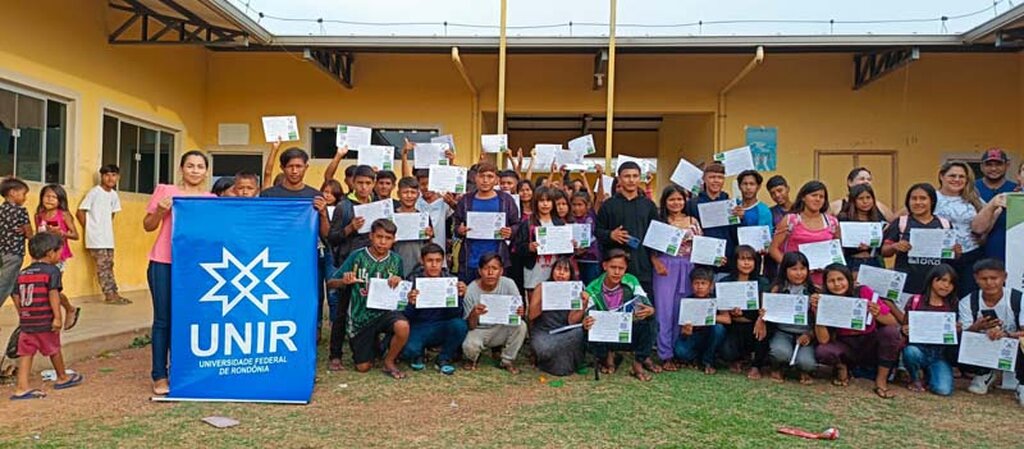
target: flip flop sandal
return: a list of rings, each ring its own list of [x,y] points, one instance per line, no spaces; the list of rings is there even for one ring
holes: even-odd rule
[[[452,375],[456,372],[456,368],[454,365],[447,363],[440,364],[435,365],[441,374],[448,375]]]
[[[84,376],[78,373],[74,373],[68,381],[61,383],[57,383],[54,385],[54,389],[60,390],[74,387],[80,385],[84,380]]]
[[[46,397],[45,393],[37,389],[32,389],[20,395],[12,395],[8,398],[13,401],[18,400],[41,399]]]
[[[340,359],[333,359],[329,361],[328,367],[328,371],[336,372],[339,371],[343,371],[344,367]]]
[[[406,378],[406,374],[396,368],[392,369],[382,368],[382,373],[390,377],[395,380],[400,380]]]
[[[652,376],[648,373],[646,371],[642,371],[630,370],[630,375],[638,380],[643,382],[647,382],[652,380]]]
[[[883,399],[892,399],[896,397],[888,388],[874,387],[873,392],[879,397]]]
[[[69,320],[65,323],[63,329],[66,330],[70,330],[76,326],[81,314],[81,307],[76,307],[73,314]]]
[[[426,366],[423,360],[422,359],[418,359],[410,363],[410,368],[415,371],[419,371],[424,370]]]
[[[104,303],[108,305],[123,305],[132,304],[132,301],[124,297],[122,297],[118,296],[117,298],[109,300],[104,300]]]

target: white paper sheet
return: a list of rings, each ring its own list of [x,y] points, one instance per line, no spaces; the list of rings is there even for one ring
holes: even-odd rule
[[[868,301],[858,297],[852,297],[829,295],[820,295],[816,315],[816,324],[828,327],[858,330],[864,330],[867,322],[867,315]]]
[[[549,172],[552,164],[555,160],[556,155],[555,151],[561,151],[563,147],[559,144],[537,144],[534,148],[536,152],[534,163],[534,172]]]
[[[444,144],[448,145],[448,148],[454,152],[455,148],[454,137],[450,133],[445,135],[438,136],[430,138],[430,143]]]
[[[540,226],[535,228],[536,240],[538,244],[537,253],[539,255],[573,254],[574,249],[572,238],[572,234],[573,230],[571,226]]]
[[[390,146],[385,146],[371,145],[358,148],[358,155],[357,164],[362,165],[367,165],[378,170],[394,171],[394,147]]]
[[[738,242],[739,245],[748,245],[752,247],[756,250],[768,250],[772,239],[771,231],[769,226],[742,226],[737,228]]]
[[[481,144],[484,152],[493,154],[502,152],[508,149],[508,134],[485,134],[481,136]]]
[[[583,286],[582,282],[577,281],[557,282],[550,281],[541,283],[542,293],[542,310],[547,311],[570,310],[582,310],[582,298]]]
[[[366,307],[369,309],[386,310],[403,310],[407,304],[408,300],[408,294],[412,287],[412,283],[407,281],[402,281],[393,289],[388,286],[388,279],[380,278],[371,278],[368,282],[368,290]]]
[[[501,212],[473,212],[471,211],[467,213],[465,226],[469,228],[466,237],[470,239],[485,240],[501,240],[500,229],[505,227],[506,221],[505,213]]]
[[[356,233],[362,234],[370,232],[373,221],[380,219],[393,219],[394,212],[393,207],[393,201],[389,199],[354,206],[354,215],[358,217],[363,217],[365,221],[363,225]]]
[[[694,236],[692,242],[692,250],[690,258],[691,262],[695,264],[714,266],[720,266],[725,256],[727,242],[723,239],[701,236]]]
[[[598,184],[599,182],[603,184],[604,193],[606,198],[611,197],[614,193],[612,186],[616,178],[606,175],[602,175],[600,180],[595,180],[594,187],[595,196],[598,191]]]
[[[414,168],[419,169],[425,169],[429,168],[433,165],[448,166],[449,162],[444,152],[449,149],[448,145],[443,143],[416,143],[414,150]]]
[[[698,210],[701,227],[706,228],[710,228],[740,224],[740,217],[736,216],[733,211],[736,206],[735,202],[731,199],[722,200],[698,204]]]
[[[909,242],[912,247],[908,253],[908,257],[926,258],[937,258],[950,259],[954,258],[954,253],[953,248],[956,242],[954,229],[924,229],[914,228],[910,230]]]
[[[954,345],[958,342],[956,326],[957,318],[957,312],[910,311],[908,315],[909,333],[909,342],[915,344],[931,344]]]
[[[636,162],[641,169],[641,178],[645,180],[650,178],[651,174],[657,171],[657,166],[656,162],[645,159],[624,155],[619,155],[616,160],[616,163],[614,173],[618,174],[618,169],[624,162]]]
[[[592,241],[592,226],[588,223],[575,223],[568,225],[573,228],[573,239],[576,243],[576,248],[578,249],[591,247]]]
[[[631,343],[632,329],[632,312],[621,312],[589,311],[589,316],[594,318],[594,323],[588,333],[588,341],[593,342],[620,343]]]
[[[518,296],[510,295],[501,295],[483,294],[480,299],[481,303],[485,305],[487,309],[486,313],[479,316],[479,324],[485,324],[508,325],[519,325],[521,322],[521,318],[517,313],[518,307],[522,306],[521,300]]]
[[[743,310],[755,310],[759,309],[759,299],[758,282],[754,281],[746,281],[742,282],[719,282],[715,284],[715,297],[717,306],[721,310],[732,310],[736,308]]]
[[[463,167],[442,165],[430,165],[428,175],[428,190],[440,193],[450,193],[461,194],[466,192],[467,169]]]
[[[427,235],[426,230],[430,225],[429,213],[424,212],[414,212],[410,213],[394,213],[392,219],[397,228],[395,241],[406,241],[427,240]]]
[[[722,163],[725,167],[725,176],[729,177],[737,175],[743,171],[755,169],[751,150],[749,146],[745,146],[719,153],[714,155],[714,160]]]
[[[707,298],[684,298],[680,300],[680,307],[678,323],[680,325],[690,324],[696,327],[714,325],[717,312],[716,300]]]
[[[809,298],[805,295],[779,294],[764,293],[762,300],[762,306],[766,312],[764,317],[765,321],[783,324],[808,325],[808,314]]]
[[[678,255],[688,231],[676,227],[659,221],[651,221],[643,241],[643,246],[674,256]]]
[[[346,125],[338,125],[336,128],[336,147],[341,148],[346,146],[351,150],[358,150],[363,147],[371,146],[372,129],[367,127],[362,127]]]
[[[873,248],[880,248],[882,243],[883,236],[882,231],[882,223],[878,222],[840,222],[842,246],[845,248],[858,248],[862,243]]]
[[[881,297],[895,302],[898,301],[906,281],[907,277],[906,273],[876,267],[868,265],[861,265],[857,277],[857,282],[861,285],[869,287]]]
[[[415,287],[418,292],[416,303],[416,309],[447,308],[451,308],[458,307],[458,279],[455,277],[442,277],[438,278],[415,278]]]
[[[702,190],[703,180],[703,171],[685,159],[680,159],[670,179],[675,184],[689,191],[694,194],[698,194]]]
[[[798,245],[798,250],[806,256],[811,270],[820,270],[834,263],[838,263],[844,265],[846,264],[842,249],[841,242],[836,239],[827,241],[803,244]]]
[[[573,139],[568,142],[569,149],[584,155],[594,154],[596,151],[596,145],[593,137],[590,133]]]
[[[1019,340],[1015,338],[1004,338],[993,341],[984,333],[970,332],[964,331],[961,336],[958,360],[960,363],[1006,371],[1014,370],[1019,351]]]
[[[295,141],[299,140],[299,133],[296,116],[264,116],[262,120],[265,137],[265,142],[270,143],[281,141]]]

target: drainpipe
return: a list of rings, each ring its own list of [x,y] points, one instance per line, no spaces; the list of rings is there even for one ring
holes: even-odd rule
[[[739,72],[735,78],[731,81],[720,91],[718,96],[717,119],[717,127],[715,147],[715,152],[720,152],[724,150],[725,127],[727,118],[726,107],[726,96],[731,89],[735,86],[748,74],[763,62],[765,54],[762,46],[758,46],[754,58]]]
[[[451,52],[452,61],[471,94],[471,138],[470,153],[473,161],[478,160],[480,148],[480,109],[479,94],[478,90],[470,78],[467,71],[462,62],[458,47],[452,47]]]

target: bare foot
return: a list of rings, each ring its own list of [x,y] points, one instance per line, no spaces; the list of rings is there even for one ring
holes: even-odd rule
[[[786,380],[784,380],[783,372],[780,370],[771,370],[770,376],[771,380],[778,383],[782,383]]]
[[[520,371],[512,362],[502,361],[500,365],[501,368],[507,371],[511,374],[515,375],[520,373]]]
[[[743,371],[742,370],[743,363],[739,361],[737,361],[730,364],[730,370],[732,373],[739,374]]]
[[[468,371],[476,371],[477,369],[477,363],[474,361],[468,361],[464,363],[463,368]]]
[[[801,372],[800,377],[799,383],[802,385],[811,385],[814,383],[813,379],[809,373],[807,373]]]
[[[647,382],[653,379],[652,378],[651,375],[647,373],[642,364],[634,362],[630,375],[643,382]]]
[[[704,370],[704,374],[707,375],[712,375],[716,373],[718,371],[711,365],[705,365]]]
[[[762,375],[760,371],[757,367],[752,367],[748,370],[747,374],[747,378],[750,380],[758,380],[762,378]]]
[[[678,367],[671,359],[666,361],[662,364],[662,370],[668,372],[674,372],[678,371]]]

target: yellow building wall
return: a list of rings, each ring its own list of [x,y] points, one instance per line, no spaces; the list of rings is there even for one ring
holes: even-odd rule
[[[177,151],[198,147],[211,151],[268,152],[261,133],[260,115],[297,114],[303,134],[297,146],[309,148],[308,126],[340,123],[386,127],[432,127],[455,136],[458,163],[471,164],[473,101],[447,54],[357,54],[354,89],[346,89],[294,53],[219,52],[189,47],[113,46],[106,43],[110,14],[104,2],[76,2],[74,9],[57,0],[9,2],[0,24],[0,79],[70,99],[69,190],[74,208],[94,181],[99,161],[103,110],[109,109],[179,131]],[[848,54],[776,54],[769,48],[765,62],[730,92],[724,130],[724,148],[744,145],[744,125],[775,126],[779,128],[779,170],[796,185],[814,176],[814,150],[896,150],[899,196],[913,182],[932,181],[942,157],[977,153],[989,146],[1006,146],[1019,162],[1024,138],[1024,114],[1021,110],[1024,54],[923,54],[919,61],[860,90],[852,91],[852,56]],[[659,156],[659,185],[664,185],[679,156],[698,162],[709,159],[713,151],[718,91],[746,64],[751,55],[619,54],[615,108],[618,114],[663,116],[661,130],[636,136],[618,132],[614,151]],[[506,112],[510,114],[604,114],[606,90],[592,90],[592,55],[514,55],[509,56]],[[146,254],[154,237],[140,230],[146,195],[121,193],[124,209],[116,221],[118,239],[117,274],[123,289],[145,288]],[[497,56],[467,54],[462,57],[480,94],[480,114],[496,112]],[[71,295],[98,293],[89,259],[78,242],[65,285]],[[248,123],[251,130],[249,145],[222,148],[217,145],[217,124]],[[314,159],[306,182],[318,186],[328,161]],[[550,136],[520,136],[524,142]],[[595,136],[603,149],[603,135]]]
[[[70,207],[75,210],[87,191],[95,184],[100,163],[103,110],[110,110],[179,131],[177,138],[178,152],[198,146],[196,136],[202,135],[207,52],[201,48],[187,47],[112,46],[107,44],[108,8],[104,1],[76,1],[48,0],[5,2],[0,25],[0,80],[69,99],[69,127],[67,147],[66,175]],[[115,272],[121,290],[146,289],[147,253],[156,235],[144,233],[141,224],[148,195],[121,192],[122,210],[115,220]],[[80,240],[70,245],[74,255],[64,276],[65,292],[72,297],[101,293],[94,274],[94,264]],[[42,184],[30,183],[28,209],[34,212]]]

